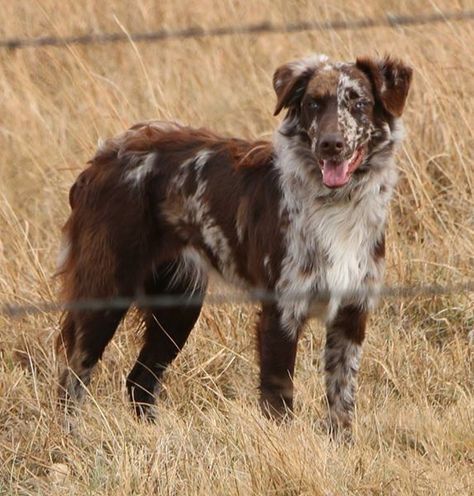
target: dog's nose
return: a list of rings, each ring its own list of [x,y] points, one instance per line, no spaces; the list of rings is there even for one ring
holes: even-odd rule
[[[319,147],[320,151],[323,155],[328,156],[337,155],[341,153],[344,147],[344,143],[343,138],[340,134],[337,133],[325,134],[320,141]]]

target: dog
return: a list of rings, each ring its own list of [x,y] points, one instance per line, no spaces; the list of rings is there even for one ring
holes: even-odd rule
[[[369,310],[374,309],[384,273],[385,239],[384,234],[388,205],[398,178],[393,155],[403,135],[401,119],[412,78],[412,69],[398,59],[361,57],[354,62],[333,62],[323,55],[316,55],[279,66],[272,79],[277,101],[274,115],[287,111],[271,142],[221,137],[207,130],[191,128],[171,122],[151,121],[138,124],[103,143],[70,190],[71,214],[64,227],[60,262],[65,302],[87,299],[133,298],[167,295],[182,297],[180,306],[145,305],[140,308],[145,323],[144,342],[136,362],[127,379],[127,391],[139,417],[153,418],[154,402],[164,371],[183,347],[200,313],[211,268],[240,288],[270,292],[275,298],[262,298],[257,334],[260,369],[260,401],[263,412],[271,418],[284,419],[293,409],[293,378],[298,339],[306,319],[315,313],[325,321],[327,332],[324,356],[329,426],[336,431],[350,428],[354,409],[356,380]],[[65,358],[60,376],[59,398],[68,413],[78,402],[94,368],[127,309],[70,309],[63,317],[57,346]]]

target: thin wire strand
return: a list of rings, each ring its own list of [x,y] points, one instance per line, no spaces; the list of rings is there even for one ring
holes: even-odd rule
[[[26,315],[30,315],[68,311],[85,311],[124,310],[133,305],[140,307],[166,308],[198,305],[202,304],[202,298],[196,294],[185,294],[179,295],[161,294],[155,296],[119,297],[107,299],[83,299],[70,302],[48,301],[40,301],[28,304],[6,303],[0,304],[0,315],[12,318],[18,318]],[[282,301],[297,301],[308,298],[308,293],[296,292],[283,296],[277,292],[255,289],[247,291],[237,291],[207,295],[205,301],[206,305],[238,304],[271,303]],[[452,285],[432,285],[384,287],[377,293],[381,298],[394,299],[399,299],[417,297],[429,297],[474,292],[474,280],[469,282]],[[328,301],[330,297],[336,297],[353,299],[357,297],[358,292],[342,293],[335,293],[317,292],[311,298],[311,302]]]
[[[456,12],[439,12],[428,14],[408,16],[392,14],[379,18],[362,18],[351,21],[304,21],[279,25],[268,22],[235,26],[224,26],[207,29],[195,26],[184,29],[129,33],[106,33],[63,37],[13,38],[0,40],[0,49],[17,49],[32,47],[102,44],[131,41],[136,42],[157,42],[169,39],[216,37],[235,34],[289,33],[305,31],[355,30],[379,27],[395,27],[474,19],[474,9]],[[0,315],[15,318],[27,315],[62,312],[68,310],[89,310],[93,311],[127,309],[132,305],[143,307],[177,307],[185,305],[201,305],[201,298],[196,295],[170,295],[164,294],[155,296],[141,296],[134,298],[119,297],[110,299],[84,299],[66,303],[57,301],[40,301],[28,304],[22,304],[6,302],[0,304]],[[466,283],[447,286],[435,285],[413,286],[383,287],[378,294],[383,298],[398,299],[412,297],[425,297],[474,292],[474,280]],[[207,295],[205,303],[209,305],[219,305],[227,303],[250,304],[258,302],[278,302],[283,298],[279,293],[262,290],[252,290],[247,292],[232,292]],[[330,296],[348,296],[353,298],[357,293],[335,295],[319,292],[311,299],[315,302],[328,300]],[[295,293],[285,296],[285,300],[297,301],[309,296],[302,293]]]
[[[380,27],[396,27],[429,24],[451,21],[458,21],[474,19],[474,10],[462,10],[464,11],[439,12],[409,16],[388,13],[385,17],[371,18],[361,18],[349,21],[340,20],[320,21],[305,21],[283,24],[275,24],[268,22],[255,23],[230,26],[221,26],[207,29],[197,26],[173,30],[164,29],[146,32],[138,32],[126,34],[122,32],[78,35],[63,37],[47,36],[32,38],[12,38],[0,40],[0,48],[14,50],[29,47],[43,47],[48,46],[59,47],[73,45],[106,44],[131,41],[136,42],[158,42],[171,39],[179,39],[209,37],[218,37],[239,34],[292,33],[305,31],[356,30]]]

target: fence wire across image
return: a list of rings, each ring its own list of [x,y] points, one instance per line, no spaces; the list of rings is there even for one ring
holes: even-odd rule
[[[353,20],[305,21],[283,24],[276,24],[265,22],[232,26],[221,26],[207,29],[197,26],[173,30],[163,29],[154,31],[129,33],[125,32],[90,34],[64,37],[48,36],[33,38],[13,38],[0,40],[0,49],[9,49],[13,50],[29,47],[34,47],[101,44],[105,44],[130,41],[137,42],[158,42],[171,39],[178,39],[227,36],[240,34],[244,35],[272,33],[293,33],[307,31],[321,31],[356,30],[381,27],[398,27],[440,23],[444,22],[470,20],[474,19],[474,9],[449,12],[436,12],[409,16],[390,13],[383,17],[373,18],[361,18]]]
[[[229,35],[255,35],[269,33],[294,33],[307,31],[356,30],[381,27],[395,28],[399,27],[474,20],[474,9],[447,12],[439,11],[417,15],[403,15],[388,13],[383,17],[371,18],[361,18],[350,20],[304,21],[282,24],[267,22],[208,28],[196,26],[173,30],[163,29],[146,32],[123,32],[88,34],[64,37],[48,36],[33,38],[13,38],[0,40],[0,49],[15,50],[30,47],[65,47],[71,45],[110,44],[120,42],[158,42],[171,39],[218,37]],[[15,318],[30,315],[61,312],[69,310],[87,310],[94,311],[127,309],[132,305],[143,307],[179,307],[185,305],[201,305],[202,299],[198,294],[161,294],[154,296],[121,297],[105,299],[85,299],[71,302],[49,301],[38,301],[25,304],[17,302],[0,302],[0,316]],[[474,292],[474,280],[451,285],[385,286],[377,293],[381,298],[394,299],[441,296]],[[283,296],[277,292],[255,289],[247,291],[212,292],[205,297],[205,305],[268,303],[282,301]],[[357,292],[334,294],[316,292],[312,301],[327,301],[330,297],[351,298],[357,297]],[[296,292],[284,296],[285,300],[296,301],[308,298],[308,293]]]
[[[66,303],[57,301],[41,301],[27,304],[9,303],[0,303],[0,315],[5,317],[18,318],[23,316],[68,311],[85,311],[122,310],[127,309],[132,305],[140,307],[166,308],[198,305],[202,305],[202,296],[195,294],[160,294],[155,296],[119,297],[104,299],[83,299]],[[220,293],[213,293],[206,295],[204,303],[208,305],[269,303],[283,301],[297,301],[308,298],[308,293],[298,292],[282,295],[278,292],[255,289],[247,291],[232,291]],[[380,298],[391,299],[444,296],[465,293],[474,293],[474,281],[451,285],[431,285],[383,287],[376,293]],[[337,293],[317,292],[311,299],[312,303],[328,301],[330,297],[336,297],[353,299],[357,297],[358,293],[353,291]]]

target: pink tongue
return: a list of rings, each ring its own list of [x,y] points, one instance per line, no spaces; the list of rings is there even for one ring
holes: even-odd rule
[[[338,187],[342,186],[347,183],[348,179],[348,169],[350,161],[346,160],[341,162],[338,162],[330,160],[324,160],[323,175],[323,183],[328,187]]]

